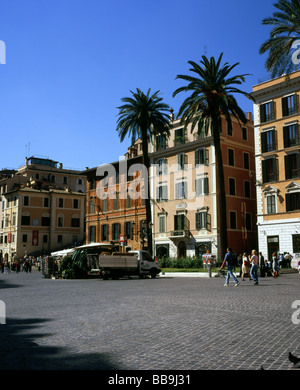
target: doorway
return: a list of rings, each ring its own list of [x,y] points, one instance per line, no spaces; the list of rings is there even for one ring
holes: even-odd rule
[[[184,241],[180,241],[182,242],[179,242],[178,247],[178,258],[182,258],[180,257],[186,258],[186,245]]]
[[[278,254],[279,250],[279,236],[269,236],[267,237],[268,251],[268,260],[271,261],[272,261],[272,256],[273,252],[276,252],[276,256]]]

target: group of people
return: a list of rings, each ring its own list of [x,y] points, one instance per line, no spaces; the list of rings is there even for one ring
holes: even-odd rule
[[[39,258],[23,257],[25,258],[19,259],[14,259],[10,262],[5,259],[0,260],[0,265],[1,271],[3,274],[7,274],[12,271],[15,271],[16,273],[21,272],[31,273],[31,272],[33,268],[39,271],[41,270],[41,262]]]
[[[225,256],[224,260],[221,266],[221,269],[227,266],[227,271],[226,280],[224,286],[228,286],[230,277],[234,280],[236,287],[240,284],[233,272],[234,269],[237,265],[238,262],[241,267],[241,271],[242,281],[246,280],[245,279],[245,275],[249,276],[249,280],[254,282],[254,285],[258,285],[258,271],[259,265],[261,268],[261,276],[265,276],[268,272],[272,274],[274,278],[278,278],[280,268],[279,264],[279,260],[275,251],[272,255],[272,262],[266,261],[260,251],[259,256],[256,250],[252,250],[251,255],[247,255],[247,252],[240,255],[237,262],[235,260],[234,255],[231,248],[227,248],[227,252]]]

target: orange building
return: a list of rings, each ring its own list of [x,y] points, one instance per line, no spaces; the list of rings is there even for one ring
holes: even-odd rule
[[[141,194],[145,183],[140,179],[137,172],[131,172],[136,164],[142,164],[142,160],[140,147],[138,142],[131,147],[123,160],[104,166],[90,169],[86,168],[85,174],[87,178],[87,191],[86,195],[87,203],[86,226],[86,243],[98,242],[107,243],[113,243],[118,246],[120,251],[138,250],[143,248],[147,249],[147,243],[145,235],[145,226],[146,214],[144,201],[140,196],[136,199],[128,193],[130,188],[136,189],[136,192]],[[102,180],[106,180],[107,177],[107,184],[102,186]],[[105,200],[104,192],[108,194]]]

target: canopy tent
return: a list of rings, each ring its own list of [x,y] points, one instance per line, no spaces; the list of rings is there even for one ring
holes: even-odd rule
[[[69,248],[71,249],[60,250],[62,251],[51,252],[51,256],[56,257],[61,257],[69,255],[72,255],[75,249],[73,248]]]

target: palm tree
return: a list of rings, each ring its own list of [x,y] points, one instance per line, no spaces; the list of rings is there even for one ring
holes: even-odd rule
[[[231,66],[226,63],[221,67],[222,53],[216,62],[215,57],[208,58],[203,55],[199,65],[192,61],[187,61],[192,67],[189,71],[195,73],[196,77],[188,75],[179,75],[175,78],[187,81],[188,85],[179,88],[172,94],[174,96],[181,92],[191,92],[191,95],[185,99],[180,108],[177,117],[181,117],[182,124],[186,127],[191,123],[191,131],[193,132],[196,128],[198,133],[207,136],[210,130],[213,137],[215,152],[217,183],[217,201],[220,237],[219,256],[224,256],[227,246],[227,224],[226,197],[224,189],[224,176],[220,138],[221,126],[221,114],[225,116],[229,129],[232,128],[232,122],[231,115],[244,124],[247,122],[245,115],[232,94],[236,92],[254,100],[249,94],[240,90],[233,85],[241,85],[245,80],[244,75],[240,75],[228,77],[229,73],[239,64],[237,63]]]
[[[117,124],[117,130],[122,143],[126,136],[131,136],[132,145],[137,139],[141,138],[142,140],[143,163],[149,173],[150,163],[148,152],[148,142],[153,136],[160,135],[169,136],[169,132],[171,125],[169,114],[170,112],[170,108],[167,104],[163,103],[158,91],[151,95],[151,90],[149,89],[145,95],[138,87],[135,93],[131,91],[132,97],[126,97],[121,99],[125,104],[117,108],[119,109]],[[146,182],[144,187],[148,189],[148,194],[145,195],[146,217],[146,224],[149,254],[152,254],[152,233],[150,228],[151,218],[151,211],[149,191],[150,190],[149,176],[144,178]]]
[[[266,62],[266,69],[271,72],[271,77],[279,76],[285,73],[289,73],[295,69],[295,65],[292,60],[292,51],[294,42],[300,38],[300,0],[280,0],[274,4],[278,11],[274,12],[272,17],[265,18],[262,22],[263,25],[270,25],[274,28],[271,30],[269,39],[262,44],[258,53],[263,54],[269,51],[269,52]]]

